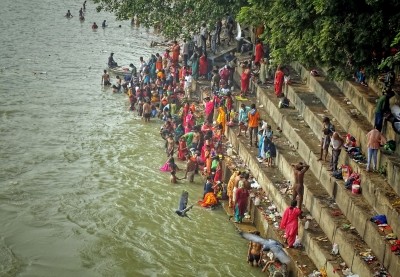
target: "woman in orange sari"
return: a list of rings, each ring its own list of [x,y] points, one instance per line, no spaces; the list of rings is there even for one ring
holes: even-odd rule
[[[215,195],[214,192],[210,192],[206,193],[203,199],[198,202],[202,207],[212,207],[218,204],[218,200]]]
[[[179,61],[180,47],[177,41],[174,41],[174,45],[172,47],[172,60],[173,64],[177,65]]]
[[[156,70],[158,70],[159,71],[163,69],[162,57],[161,56],[159,53],[156,53]]]
[[[206,171],[205,172],[208,177],[211,173],[212,158],[211,157],[211,149],[209,145],[206,145],[206,146],[204,154],[204,158],[206,167]]]

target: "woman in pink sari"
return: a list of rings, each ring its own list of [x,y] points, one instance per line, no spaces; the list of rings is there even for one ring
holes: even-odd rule
[[[189,110],[185,118],[185,134],[191,131],[192,131],[193,127],[194,127],[195,123],[194,117],[191,110],[189,108]]]
[[[274,90],[277,97],[281,97],[282,95],[282,91],[284,80],[284,73],[281,66],[278,66],[277,70],[275,74],[274,83]]]
[[[182,113],[182,126],[186,126],[186,117],[189,111],[190,105],[189,107],[189,103],[186,102],[184,105]]]
[[[208,97],[204,99],[203,103],[205,108],[204,113],[205,111],[206,122],[207,120],[210,124],[211,123],[213,122],[214,108],[214,104],[212,100]]]
[[[297,201],[293,200],[290,207],[289,207],[284,211],[282,219],[280,225],[280,229],[285,230],[285,236],[288,244],[288,248],[292,248],[298,233],[298,219],[301,213],[301,211],[297,206]]]

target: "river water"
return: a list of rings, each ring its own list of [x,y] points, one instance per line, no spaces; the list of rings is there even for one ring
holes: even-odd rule
[[[144,29],[130,27],[129,22],[116,22],[112,14],[95,12],[94,4],[88,1],[85,22],[78,22],[78,12],[82,1],[58,1],[2,0],[0,28],[0,133],[0,276],[262,276],[258,269],[251,269],[245,262],[247,243],[239,237],[223,210],[210,211],[195,206],[191,212],[192,220],[180,218],[174,214],[182,189],[188,189],[191,203],[197,201],[202,194],[202,184],[199,177],[195,184],[183,183],[176,185],[169,184],[169,176],[158,169],[166,159],[158,132],[161,122],[145,124],[128,111],[128,101],[126,95],[114,94],[100,86],[101,74],[110,52],[115,52],[114,58],[121,64],[138,63],[139,56],[149,57],[156,49],[149,49],[150,40],[161,40]],[[106,29],[99,28],[95,33],[90,27],[94,20],[99,26],[105,18],[109,25]],[[64,16],[68,8],[75,17],[68,20]]]

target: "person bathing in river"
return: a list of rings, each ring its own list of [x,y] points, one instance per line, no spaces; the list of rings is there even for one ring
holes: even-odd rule
[[[111,85],[109,73],[108,75],[107,70],[104,70],[103,73],[101,83],[102,85],[107,86]]]
[[[257,266],[260,264],[260,260],[261,258],[263,245],[262,244],[250,241],[249,244],[248,250],[247,261],[251,266]],[[259,231],[255,231],[254,234],[258,236],[260,236],[260,232]]]
[[[70,11],[71,10],[68,10],[65,16],[65,17],[70,18],[72,18],[73,17]]]
[[[185,177],[183,178],[187,178],[192,184],[194,181],[194,176],[198,165],[197,160],[197,155],[195,154],[194,156],[190,156],[190,154],[187,154],[186,157],[187,161],[186,168]]]
[[[106,21],[105,19],[102,23],[102,28],[103,28],[107,27],[106,22]]]
[[[150,122],[151,112],[151,108],[150,101],[146,101],[143,105],[143,114],[142,119],[143,117],[145,122]]]
[[[92,26],[93,31],[94,30],[97,30],[98,28],[98,26],[95,21]]]
[[[114,54],[112,51],[108,59],[108,65],[110,68],[117,67],[118,65],[114,60],[113,56]]]

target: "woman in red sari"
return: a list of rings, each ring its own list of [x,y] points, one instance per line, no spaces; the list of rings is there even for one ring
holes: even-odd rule
[[[248,206],[248,201],[249,193],[247,189],[241,185],[236,191],[235,208],[235,213],[234,215],[235,219],[235,223],[242,223],[243,217],[244,219],[244,213],[246,212],[247,204]]]
[[[219,161],[217,167],[215,171],[214,178],[214,183],[221,182],[222,182],[222,177],[223,173],[222,168],[221,161]]]
[[[208,64],[207,58],[205,54],[203,53],[200,58],[199,61],[199,73],[200,77],[206,77],[207,74]]]
[[[301,211],[297,206],[297,201],[293,200],[290,207],[289,207],[284,211],[282,219],[280,225],[280,229],[285,230],[285,236],[288,244],[288,248],[292,248],[298,233],[298,219],[301,213]]]
[[[281,66],[278,66],[277,70],[275,74],[274,83],[274,90],[277,97],[282,97],[282,91],[284,80],[284,73]]]
[[[178,159],[182,160],[182,161],[186,160],[186,156],[188,152],[187,145],[186,146],[186,141],[185,139],[181,137],[179,140],[178,149],[178,156],[177,154]]]
[[[242,97],[246,96],[247,93],[249,89],[250,79],[251,75],[250,73],[250,69],[248,68],[244,68],[242,73],[241,76],[241,95]]]
[[[264,51],[263,46],[261,40],[258,40],[256,45],[255,48],[255,56],[254,63],[260,63],[260,62],[264,55]]]

